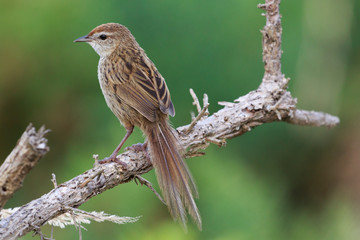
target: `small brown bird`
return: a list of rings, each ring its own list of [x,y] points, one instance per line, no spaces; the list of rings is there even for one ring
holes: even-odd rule
[[[166,203],[172,216],[176,219],[180,219],[185,227],[186,219],[185,207],[201,229],[201,218],[193,196],[198,197],[196,186],[186,164],[180,154],[181,148],[179,142],[168,121],[168,115],[175,116],[175,110],[165,81],[153,63],[147,56],[145,52],[139,45],[131,33],[125,26],[115,23],[107,23],[94,28],[88,35],[78,38],[74,42],[88,42],[100,56],[98,67],[98,77],[102,91],[108,106],[128,132],[110,157],[103,159],[100,163],[113,161],[117,162],[116,157],[123,144],[132,133],[134,126],[138,126],[145,134],[147,138],[147,145],[152,163],[155,168],[158,181]]]

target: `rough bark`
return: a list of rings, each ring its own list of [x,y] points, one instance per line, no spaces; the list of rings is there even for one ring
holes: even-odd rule
[[[47,132],[44,127],[40,128],[40,129],[37,133],[35,129],[30,123],[26,130],[18,141],[14,149],[6,159],[0,168],[0,210],[4,206],[7,201],[11,198],[15,191],[22,187],[23,180],[29,172],[45,154],[49,151],[49,147],[47,145],[47,140],[44,136]]]

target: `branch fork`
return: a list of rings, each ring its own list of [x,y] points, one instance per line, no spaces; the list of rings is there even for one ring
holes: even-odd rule
[[[186,134],[187,134],[192,131],[197,122],[203,118],[209,115],[208,107],[209,107],[208,97],[207,94],[204,94],[203,101],[203,108],[201,108],[199,101],[194,91],[190,87],[190,93],[194,101],[193,104],[194,105],[196,106],[198,113],[198,115],[194,118],[193,116],[193,119],[190,125],[184,132]]]

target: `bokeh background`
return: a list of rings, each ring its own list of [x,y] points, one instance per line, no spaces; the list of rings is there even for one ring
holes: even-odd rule
[[[283,45],[282,71],[291,78],[289,89],[298,100],[298,108],[323,111],[340,116],[341,124],[333,129],[302,127],[281,123],[265,124],[240,137],[230,140],[225,148],[210,146],[205,157],[189,159],[188,164],[199,186],[200,198],[197,202],[203,218],[203,231],[199,232],[191,221],[188,233],[184,233],[179,224],[173,222],[166,209],[148,188],[131,183],[119,186],[92,199],[79,208],[90,211],[101,211],[122,216],[143,216],[134,224],[93,223],[85,226],[88,230],[82,232],[83,239],[333,239],[360,239],[360,112],[359,108],[360,48],[360,2],[356,0],[282,1]],[[176,109],[176,116],[171,120],[176,127],[190,122],[190,112],[195,110],[189,92],[190,87],[200,96],[204,93],[209,94],[211,114],[220,109],[217,101],[231,101],[259,86],[263,73],[263,68],[260,30],[266,21],[256,6],[260,1],[243,1],[187,0],[177,1],[155,0],[150,1],[116,0],[106,1],[86,0],[54,0],[10,1],[0,0],[0,159],[5,159],[30,121],[37,127],[44,125],[52,130],[48,137],[51,150],[27,177],[23,186],[8,203],[6,207],[20,206],[38,197],[52,189],[51,172],[56,174],[58,183],[66,181],[92,167],[92,154],[96,153],[103,157],[108,156],[117,145],[125,132],[105,104],[97,79],[98,56],[88,45],[72,43],[74,39],[86,34],[97,25],[108,22],[122,23],[130,29],[167,81]],[[64,229],[54,229],[55,239],[78,239],[78,232],[72,225]],[[141,132],[137,129],[126,145],[144,141]],[[154,171],[144,176],[156,184]],[[42,230],[44,234],[50,235],[50,228],[45,226]],[[33,239],[30,233],[22,239]]]

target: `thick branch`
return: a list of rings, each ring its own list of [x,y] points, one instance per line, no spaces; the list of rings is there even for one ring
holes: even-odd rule
[[[30,231],[39,229],[45,222],[65,212],[68,207],[78,207],[89,199],[121,183],[127,182],[133,179],[134,175],[139,175],[149,171],[152,167],[145,154],[141,152],[139,153],[129,151],[121,155],[121,160],[127,163],[127,170],[122,169],[120,165],[113,163],[96,166],[71,180],[59,185],[53,190],[39,198],[23,206],[17,211],[9,217],[0,221],[0,239],[14,239],[22,236]],[[88,184],[84,185],[85,181]]]
[[[73,179],[58,186],[47,194],[21,207],[19,210],[9,217],[0,221],[0,235],[5,239],[22,236],[30,231],[35,230],[41,226],[47,221],[65,212],[66,207],[77,207],[93,197],[119,184],[128,182],[132,180],[134,176],[144,174],[152,169],[151,163],[144,152],[137,152],[133,150],[129,150],[119,156],[119,159],[127,164],[127,169],[122,169],[120,165],[114,163],[99,165],[74,178]],[[205,149],[209,144],[208,139],[216,139],[220,141],[237,136],[249,131],[253,128],[262,124],[291,118],[295,118],[291,115],[295,106],[295,102],[288,94],[286,98],[282,98],[280,103],[259,90],[250,93],[236,100],[236,103],[222,103],[225,107],[208,118],[198,121],[188,136],[183,133],[190,125],[179,127],[177,130],[183,146],[189,149],[187,156],[196,155],[197,151],[201,149]]]
[[[278,85],[278,89],[285,89],[287,86],[287,80],[284,81],[284,77],[281,71],[281,56],[282,52],[281,47],[281,41],[282,31],[280,10],[279,6],[280,4],[280,0],[266,0],[264,4],[259,4],[258,7],[266,11],[265,15],[266,17],[266,24],[264,28],[261,32],[263,36],[263,59],[265,71],[263,80],[262,85],[269,83],[276,84]]]
[[[22,185],[23,181],[25,177],[28,173],[37,163],[49,150],[49,148],[47,145],[47,140],[44,136],[48,131],[42,126],[37,133],[34,127],[30,124],[26,130],[18,141],[16,146],[0,167],[0,209],[4,206],[7,201],[11,198],[15,191],[17,191]]]

